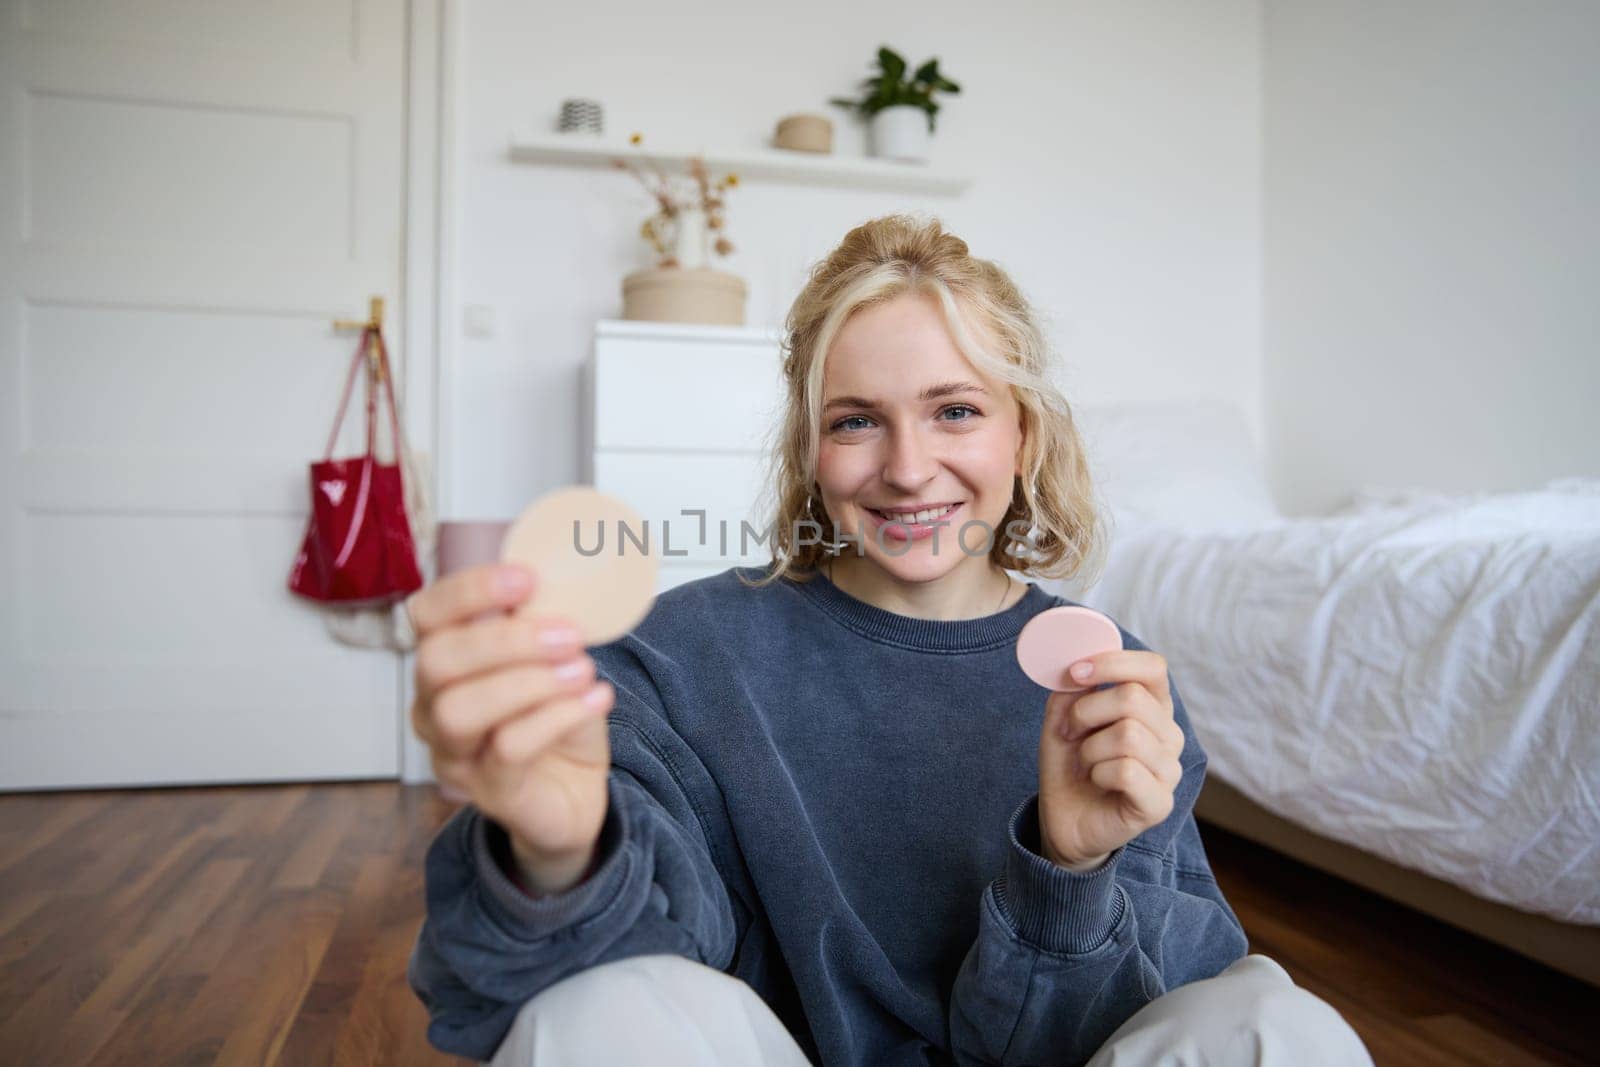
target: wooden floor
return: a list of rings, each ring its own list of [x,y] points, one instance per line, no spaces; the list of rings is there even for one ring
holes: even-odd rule
[[[361,784],[0,795],[0,1064],[465,1064],[431,1051],[425,1040],[426,1014],[405,982],[405,966],[422,912],[422,857],[432,834],[453,809],[430,788]],[[1299,982],[1335,1004],[1365,1037],[1378,1064],[1594,1063],[1596,991],[1518,957],[1285,860],[1219,830],[1206,828],[1214,869],[1258,950],[1280,961]]]
[[[0,1062],[23,1064],[367,1064],[468,1063],[433,1052],[425,1040],[426,1013],[405,982],[405,967],[422,913],[422,859],[431,834],[451,811],[431,788],[361,784],[0,795]]]
[[[1363,1037],[1377,1065],[1600,1064],[1600,990],[1483,940],[1207,824],[1201,826],[1214,874],[1249,935],[1252,950],[1278,960],[1298,983],[1334,1005]]]

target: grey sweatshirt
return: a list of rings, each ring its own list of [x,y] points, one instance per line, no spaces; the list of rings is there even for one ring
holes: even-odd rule
[[[814,1062],[833,1065],[1074,1063],[1083,1061],[1137,1008],[1174,987],[1216,974],[1247,951],[1243,929],[1213,880],[1192,811],[1207,765],[1175,682],[1170,692],[1186,740],[1174,811],[1088,872],[1071,872],[1041,857],[1037,809],[1038,744],[1048,692],[1024,676],[1014,656],[1017,633],[1039,611],[1070,602],[1031,584],[1016,605],[982,618],[942,622],[899,615],[851,597],[822,575],[751,590],[731,570],[667,590],[632,634],[589,651],[617,694],[608,724],[613,760],[598,868],[563,894],[534,899],[507,878],[505,831],[470,805],[455,813],[432,842],[425,862],[426,914],[407,969],[410,984],[430,1012],[429,1040],[440,1050],[487,1060],[527,1000],[574,972],[618,958],[655,953],[680,954],[746,981],[778,1015]],[[1125,648],[1148,647],[1123,629]]]

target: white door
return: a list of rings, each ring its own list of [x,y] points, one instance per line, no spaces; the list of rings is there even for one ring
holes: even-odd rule
[[[391,352],[400,351],[404,6],[401,0],[0,0],[0,789],[394,776],[399,771],[401,664],[396,654],[337,645],[314,610],[287,592],[285,581],[306,520],[308,461],[323,448],[355,337],[333,332],[332,318],[364,318],[370,294],[388,298]],[[339,454],[357,450],[363,413],[358,393]]]

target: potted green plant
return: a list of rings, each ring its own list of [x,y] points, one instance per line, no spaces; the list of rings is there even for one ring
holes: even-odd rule
[[[933,97],[935,92],[960,93],[960,86],[939,73],[937,57],[927,60],[908,78],[906,60],[887,46],[881,46],[877,54],[878,73],[861,81],[863,95],[858,99],[835,97],[831,103],[851,110],[870,122],[872,155],[882,158],[925,162],[940,105]]]

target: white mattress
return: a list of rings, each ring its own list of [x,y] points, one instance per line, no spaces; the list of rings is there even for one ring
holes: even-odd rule
[[[1339,515],[1315,519],[1278,519],[1246,531],[1186,530],[1125,515],[1103,580],[1080,599],[1111,614],[1165,656],[1216,774],[1267,808],[1326,835],[1457,884],[1481,896],[1567,921],[1600,924],[1600,480],[1563,479],[1531,492],[1463,495],[1367,492]]]

